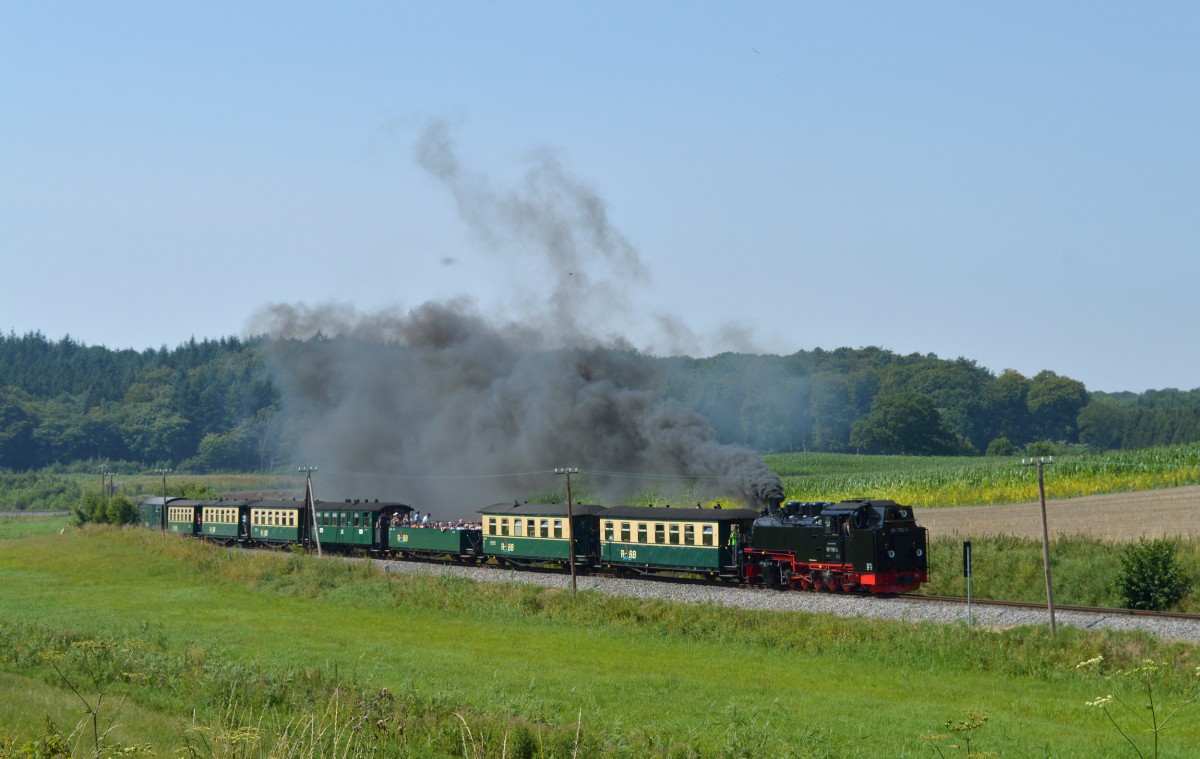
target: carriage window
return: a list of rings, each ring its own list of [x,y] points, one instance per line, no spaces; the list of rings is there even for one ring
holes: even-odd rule
[[[356,527],[360,526],[360,516],[358,512],[354,512],[352,517],[353,521],[353,526]]]
[[[604,540],[611,542],[614,540],[614,523],[611,521],[606,521],[603,523],[604,527]]]
[[[627,522],[622,522],[620,525],[620,541],[627,543],[631,541],[631,523]]]
[[[713,546],[713,534],[714,530],[712,525],[704,525],[703,530],[703,545],[708,546]]]
[[[680,529],[679,525],[672,524],[669,529],[669,540],[670,544],[677,545],[680,543]]]
[[[695,526],[690,524],[684,526],[684,544],[689,545],[695,545]]]
[[[639,522],[637,526],[637,543],[648,543],[648,525],[643,522]]]
[[[536,520],[532,519],[528,519],[526,523],[526,532],[527,536],[532,537],[536,537]]]
[[[666,526],[660,523],[655,525],[654,533],[654,542],[661,544],[666,542],[665,537],[665,532]]]
[[[539,533],[539,537],[550,537],[549,520],[544,519],[540,521]]]
[[[520,519],[513,519],[513,536],[522,536],[523,532],[523,521]]]
[[[501,518],[501,536],[508,536],[510,527],[509,522],[510,522],[509,518]]]
[[[553,524],[554,528],[553,536],[560,539],[563,538],[563,520],[554,520]]]
[[[490,535],[497,535],[497,521],[495,517],[488,517],[487,522],[487,533]]]

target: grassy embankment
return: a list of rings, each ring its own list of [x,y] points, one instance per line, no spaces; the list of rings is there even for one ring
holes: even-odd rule
[[[957,626],[839,619],[794,613],[764,613],[558,591],[379,573],[366,564],[296,556],[247,554],[153,533],[100,529],[7,540],[0,547],[0,689],[0,730],[36,735],[46,712],[68,730],[79,718],[79,705],[40,654],[71,655],[71,642],[94,637],[115,641],[124,665],[119,690],[129,696],[112,737],[126,744],[147,743],[158,756],[206,741],[216,755],[303,756],[302,732],[312,755],[329,755],[334,739],[354,757],[378,740],[390,756],[555,756],[595,756],[930,756],[926,737],[970,709],[990,715],[972,745],[1008,756],[1113,756],[1126,745],[1097,710],[1082,706],[1115,686],[1076,670],[1074,664],[1102,653],[1112,666],[1129,666],[1148,656],[1169,662],[1155,696],[1172,704],[1194,683],[1200,650],[1134,636],[1064,630],[1052,641],[1041,628],[998,632]],[[1165,746],[1200,745],[1200,721],[1193,717],[1173,725]]]
[[[1027,502],[1039,499],[1035,469],[1021,464],[1021,458],[961,457],[864,456],[843,454],[798,453],[765,455],[766,464],[782,478],[788,500],[840,500],[848,498],[886,498],[918,507],[962,506]],[[1194,444],[1134,451],[1055,457],[1053,466],[1047,469],[1046,484],[1050,498],[1068,498],[1105,493],[1159,489],[1200,483],[1200,445]]]

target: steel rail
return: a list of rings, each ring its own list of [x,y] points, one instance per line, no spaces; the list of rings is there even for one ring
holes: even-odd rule
[[[1055,604],[1055,610],[1114,616],[1135,616],[1200,621],[1200,614],[1102,607],[1091,607]],[[974,605],[982,605],[1035,610],[1046,610],[1046,603],[1040,603],[972,598],[970,602]],[[896,594],[890,597],[902,600],[919,602],[934,601],[963,604],[967,602],[966,597],[922,595],[911,594]]]

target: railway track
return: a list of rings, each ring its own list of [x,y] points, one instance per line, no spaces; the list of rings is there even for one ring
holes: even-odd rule
[[[1102,607],[1092,607],[1054,604],[1055,612],[1076,612],[1099,615],[1141,617],[1195,621],[1200,621],[1200,614],[1177,612],[1168,612]],[[974,606],[1006,607],[1039,611],[1048,611],[1047,603],[1036,603],[972,598],[970,602]],[[922,602],[938,602],[966,604],[968,599],[964,597],[923,595],[917,594],[898,594],[892,597],[905,601]]]

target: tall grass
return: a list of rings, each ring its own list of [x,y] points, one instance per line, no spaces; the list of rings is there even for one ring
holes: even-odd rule
[[[1063,537],[1050,541],[1051,571],[1055,601],[1062,604],[1119,608],[1124,604],[1117,582],[1122,547],[1109,542],[1081,537]],[[972,594],[977,598],[1046,603],[1046,594],[1041,541],[1008,536],[972,537]],[[932,595],[966,595],[966,582],[962,572],[962,542],[959,538],[937,537],[929,545],[930,581],[921,592]],[[1180,562],[1193,581],[1200,580],[1200,539],[1189,538],[1178,541]],[[1194,593],[1187,596],[1173,610],[1200,613],[1200,596]]]
[[[1081,755],[1091,730],[1071,721],[1093,686],[1073,666],[1100,653],[1116,667],[1149,658],[1172,661],[1181,674],[1164,685],[1168,693],[1185,690],[1200,659],[1197,648],[1135,636],[1064,629],[1052,640],[1042,629],[972,630],[963,627],[758,611],[561,591],[527,585],[481,584],[458,578],[382,573],[364,562],[236,551],[150,532],[91,527],[60,536],[12,541],[0,555],[0,667],[53,682],[39,654],[64,650],[75,640],[100,637],[136,653],[121,691],[140,707],[179,716],[189,728],[159,753],[175,753],[185,739],[196,755],[290,756],[316,755],[475,756],[924,756],[919,736],[967,706],[989,711],[1000,735],[991,746],[1007,755],[1026,755],[1048,742],[1058,755]],[[794,719],[798,692],[823,713],[818,721]],[[1184,734],[1200,740],[1200,727]]]

